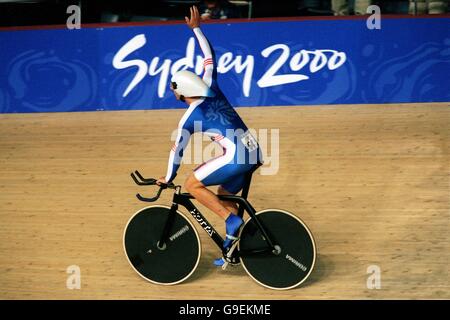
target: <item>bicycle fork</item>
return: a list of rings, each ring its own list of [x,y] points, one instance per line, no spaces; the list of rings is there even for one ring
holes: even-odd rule
[[[157,248],[160,250],[165,250],[166,248],[166,243],[168,239],[170,232],[172,229],[176,215],[177,210],[178,208],[178,204],[174,202],[172,204],[161,234],[160,240],[157,243]]]

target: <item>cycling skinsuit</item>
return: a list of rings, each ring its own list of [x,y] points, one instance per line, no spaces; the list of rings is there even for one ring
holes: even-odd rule
[[[223,150],[223,154],[207,161],[194,169],[194,176],[206,186],[220,185],[229,192],[235,194],[241,190],[245,182],[245,173],[253,169],[258,163],[262,163],[262,155],[257,141],[249,132],[247,127],[221,91],[217,83],[217,72],[215,65],[214,54],[208,41],[199,28],[194,28],[193,30],[204,55],[204,70],[203,81],[208,85],[216,96],[203,98],[191,103],[179,123],[177,137],[170,153],[167,174],[165,178],[167,182],[171,182],[175,177],[181,162],[184,149],[187,145],[192,134],[199,131],[210,137],[210,139],[221,146]]]

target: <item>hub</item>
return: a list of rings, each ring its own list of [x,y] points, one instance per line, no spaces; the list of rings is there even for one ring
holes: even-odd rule
[[[160,243],[158,240],[157,244],[157,248],[162,251],[166,249],[167,245],[166,247],[166,243],[165,243],[161,246],[160,247]]]
[[[282,251],[280,246],[279,245],[275,245],[274,248],[275,249],[271,251],[276,255],[279,255],[281,252]]]

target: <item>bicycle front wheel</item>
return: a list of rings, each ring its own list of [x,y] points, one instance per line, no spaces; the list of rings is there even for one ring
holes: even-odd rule
[[[178,211],[175,212],[174,220],[167,240],[165,244],[160,244],[159,241],[166,223],[169,216],[170,208],[165,206],[156,205],[144,208],[131,217],[124,231],[123,243],[126,256],[133,269],[143,278],[153,283],[165,285],[171,285],[179,283],[185,280],[191,276],[197,267],[200,259],[201,251],[201,247],[199,237],[197,231],[190,221],[185,215]]]
[[[243,266],[247,273],[258,283],[267,288],[278,290],[285,290],[293,288],[304,282],[309,276],[313,270],[316,258],[316,248],[313,237],[306,224],[293,214],[286,211],[275,209],[268,209],[256,213],[257,219],[263,226],[271,240],[278,250],[277,254],[269,252],[265,253],[256,253],[250,254],[252,250],[263,248],[268,245],[260,230],[253,219],[247,220],[240,234],[239,251],[242,252],[240,259]]]

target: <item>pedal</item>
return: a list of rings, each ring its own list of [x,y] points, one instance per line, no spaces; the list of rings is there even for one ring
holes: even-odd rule
[[[237,259],[232,259],[232,261],[228,260],[227,260],[224,258],[225,261],[223,265],[222,264],[222,269],[225,270],[229,265],[233,267],[236,267],[240,265],[240,261]]]
[[[224,270],[227,268],[228,264],[235,266],[240,264],[239,258],[235,255],[233,255],[234,252],[238,244],[238,241],[235,241],[228,251],[224,257],[225,262],[224,263],[222,266],[222,270]]]
[[[222,266],[222,270],[226,270],[227,266],[228,266],[228,262],[226,260]]]

